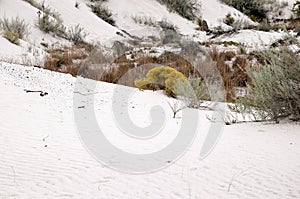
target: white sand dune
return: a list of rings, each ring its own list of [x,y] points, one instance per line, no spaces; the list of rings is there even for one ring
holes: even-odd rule
[[[213,152],[205,160],[199,160],[199,153],[208,128],[212,124],[206,118],[207,111],[199,111],[200,116],[199,131],[195,141],[183,157],[169,167],[156,172],[139,175],[131,175],[113,170],[103,165],[94,159],[83,145],[77,131],[73,113],[73,92],[76,79],[69,75],[52,72],[36,68],[9,64],[0,62],[0,158],[0,198],[152,198],[273,198],[300,198],[300,125],[296,123],[284,123],[276,125],[265,123],[251,123],[226,126],[219,142]],[[116,127],[115,121],[111,117],[111,106],[112,100],[123,100],[111,98],[116,85],[98,82],[98,86],[101,92],[95,95],[96,113],[102,128],[108,131],[107,135],[112,142],[127,151],[140,150],[154,150],[158,147],[167,143],[170,136],[178,131],[181,118],[173,119],[166,103],[167,98],[162,95],[149,91],[141,92],[135,89],[125,88],[135,92],[134,97],[130,99],[130,106],[136,107],[131,114],[131,119],[139,124],[148,123],[149,107],[156,105],[162,106],[166,114],[166,136],[162,136],[160,141],[138,142],[133,146],[131,140],[121,139],[124,135],[114,134]],[[40,90],[50,93],[43,98],[37,93],[26,93],[23,89]]]

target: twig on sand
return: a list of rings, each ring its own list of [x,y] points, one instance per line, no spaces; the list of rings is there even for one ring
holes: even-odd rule
[[[40,96],[43,97],[47,95],[48,95],[48,93],[43,91],[37,91],[24,89],[25,92],[28,93],[40,93]]]
[[[77,94],[85,96],[95,95],[100,93],[101,92],[88,93],[74,92],[74,94]],[[106,93],[108,92],[104,92],[102,93]]]

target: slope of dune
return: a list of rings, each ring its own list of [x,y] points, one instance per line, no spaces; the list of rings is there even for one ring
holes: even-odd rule
[[[300,198],[300,166],[300,126],[296,123],[283,123],[278,125],[263,123],[250,123],[228,126],[224,128],[222,136],[212,153],[204,160],[199,159],[200,150],[209,128],[212,123],[207,119],[208,111],[198,111],[199,117],[198,131],[196,137],[184,156],[174,163],[170,163],[165,159],[167,168],[141,175],[132,175],[114,170],[108,165],[96,161],[82,142],[74,117],[74,110],[81,107],[73,107],[74,87],[77,79],[68,75],[26,66],[13,65],[1,62],[0,67],[0,108],[0,147],[0,197],[5,198],[145,198],[172,198],[176,199],[197,198]],[[136,154],[145,153],[150,153],[166,146],[178,132],[182,120],[181,115],[173,120],[171,111],[167,104],[168,99],[163,95],[149,91],[142,92],[132,88],[121,88],[133,94],[128,102],[125,98],[114,98],[113,93],[118,89],[115,85],[99,82],[95,91],[95,111],[99,124],[112,144],[127,152]],[[134,140],[125,136],[116,123],[111,110],[114,101],[128,105],[131,120],[140,125],[147,125],[149,121],[149,108],[159,105],[165,113],[165,124],[160,135],[148,140]],[[36,93],[26,93],[24,89],[45,91],[49,94],[43,97]],[[87,108],[90,103],[82,101],[83,108]],[[113,166],[117,166],[118,162],[113,162]]]

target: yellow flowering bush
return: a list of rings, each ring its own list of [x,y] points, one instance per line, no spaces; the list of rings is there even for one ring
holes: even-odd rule
[[[188,79],[180,72],[170,67],[166,66],[159,66],[161,67],[156,67],[150,70],[147,74],[145,78],[136,80],[135,82],[135,86],[140,89],[142,90],[146,89],[159,90],[164,90],[168,96],[173,96],[184,95],[184,93],[188,87]]]

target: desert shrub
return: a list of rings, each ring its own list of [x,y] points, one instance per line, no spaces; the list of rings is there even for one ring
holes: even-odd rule
[[[87,35],[87,32],[85,32],[84,28],[80,27],[80,25],[76,25],[76,26],[70,28],[67,33],[67,39],[73,42],[74,42],[75,46],[76,45],[85,43],[85,39]]]
[[[95,4],[89,4],[89,6],[94,14],[95,14],[100,18],[106,22],[114,26],[115,26],[116,21],[112,18],[112,14],[113,15],[111,11],[101,3],[97,3]]]
[[[162,66],[160,67],[156,67],[150,70],[147,74],[145,78],[136,80],[134,85],[140,89],[151,89],[156,90],[163,89],[166,93],[168,96],[172,96],[185,95],[186,88],[188,87],[188,81],[186,77],[181,73],[170,67],[166,66]]]
[[[177,13],[181,16],[189,20],[195,20],[197,16],[196,16],[199,9],[197,2],[198,1],[192,0],[158,0],[161,4],[166,5],[169,10]]]
[[[296,1],[293,5],[293,7],[292,12],[298,16],[300,16],[300,1]]]
[[[265,63],[257,69],[249,69],[248,71],[253,83],[248,85],[249,95],[245,98],[239,101],[244,108],[244,111],[251,112],[255,118],[262,119],[270,119],[278,122],[280,117],[285,117],[293,115],[293,118],[300,119],[300,60],[299,55],[293,52],[286,47],[283,47],[279,49],[271,49],[260,53],[265,59]]]
[[[0,30],[1,28],[4,32],[4,37],[10,41],[11,42],[17,44],[19,39],[23,39],[24,37],[28,36],[29,32],[29,25],[23,20],[17,17],[15,18],[11,18],[9,21],[9,19],[5,17],[2,19],[0,19]]]
[[[47,14],[46,14],[41,17],[38,17],[38,20],[37,25],[40,30],[46,33],[52,33],[57,36],[64,38],[66,38],[66,27],[63,25],[61,20],[58,20],[54,18]]]

